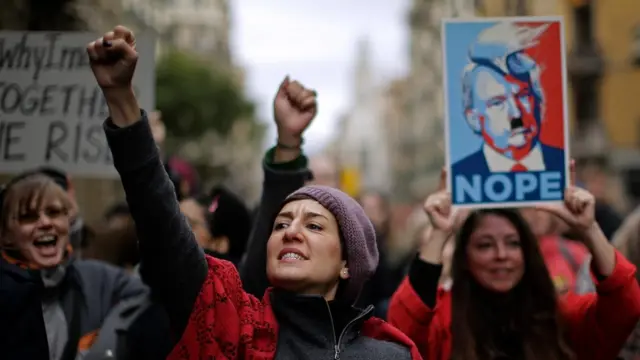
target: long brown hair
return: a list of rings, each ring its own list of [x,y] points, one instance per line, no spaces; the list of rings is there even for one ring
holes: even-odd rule
[[[452,293],[452,360],[474,360],[497,359],[504,355],[504,341],[523,346],[517,350],[527,360],[558,360],[573,359],[573,353],[565,340],[562,324],[558,311],[556,291],[537,244],[536,238],[518,211],[511,209],[483,209],[471,213],[460,229],[456,241],[452,264],[452,276],[453,280]],[[525,269],[523,277],[516,287],[503,296],[489,293],[478,284],[467,267],[467,247],[471,235],[482,218],[488,215],[499,216],[509,221],[516,229],[519,234]]]

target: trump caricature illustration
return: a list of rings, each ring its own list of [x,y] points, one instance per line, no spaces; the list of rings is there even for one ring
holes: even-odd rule
[[[561,200],[567,164],[565,153],[566,111],[564,91],[563,55],[560,21],[532,21],[494,20],[490,21],[454,22],[445,23],[443,32],[446,67],[445,86],[447,90],[447,143],[454,204],[520,206],[525,203]],[[459,50],[466,49],[466,56],[460,62]]]

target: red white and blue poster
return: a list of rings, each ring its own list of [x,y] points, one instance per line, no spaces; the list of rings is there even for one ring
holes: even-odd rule
[[[525,17],[527,18],[455,19],[443,21],[442,28],[444,74],[446,157],[448,172],[448,184],[454,207],[522,207],[544,202],[557,202],[562,200],[567,182],[569,160],[565,50],[562,19],[558,17]]]

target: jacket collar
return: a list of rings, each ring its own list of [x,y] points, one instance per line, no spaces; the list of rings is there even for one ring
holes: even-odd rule
[[[32,280],[39,277],[39,281],[43,284],[45,288],[57,288],[67,276],[69,267],[76,259],[72,256],[73,251],[70,245],[68,245],[64,259],[61,264],[53,268],[42,269],[32,264],[21,259],[18,252],[5,249],[0,252],[0,266],[3,271],[8,271],[17,276],[25,280]]]
[[[357,336],[366,320],[372,317],[373,305],[364,310],[336,301],[327,301],[320,295],[301,295],[274,288],[270,293],[271,305],[275,316],[281,328],[286,328],[302,340],[318,346],[325,346],[334,347],[338,342],[341,346],[347,344]]]
[[[378,318],[372,317],[373,306],[369,306],[366,310],[359,310],[365,315],[357,320],[358,324],[352,327],[356,332],[350,334],[349,340],[351,340],[360,334],[363,336],[383,341],[394,343],[409,349],[413,360],[418,360],[422,358],[418,349],[414,342],[405,334],[390,324]],[[264,322],[260,322],[256,324],[255,332],[266,336],[271,337],[271,342],[275,344],[278,336],[281,318],[276,315],[276,311],[272,300],[279,302],[278,296],[272,296],[275,290],[270,287],[265,293],[262,302],[264,306],[265,314]],[[302,316],[312,313],[311,309],[306,309]],[[325,301],[321,298],[316,300]],[[275,356],[274,352],[271,356]]]
[[[0,274],[10,276],[23,281],[36,282],[41,282],[41,278],[39,276],[39,271],[18,266],[14,263],[10,262],[5,256],[0,256]]]

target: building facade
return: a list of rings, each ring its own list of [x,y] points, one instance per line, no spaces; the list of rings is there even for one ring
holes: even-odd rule
[[[567,69],[569,81],[569,109],[571,128],[571,154],[583,168],[595,167],[607,173],[616,186],[609,186],[610,192],[617,187],[626,191],[618,197],[631,199],[631,204],[640,201],[640,103],[635,99],[640,90],[640,2],[632,0],[618,0],[614,4],[600,0],[517,0],[526,15],[562,15],[564,19],[567,50]],[[510,15],[506,0],[484,0],[483,16],[499,16]],[[582,178],[588,182],[588,175]]]
[[[232,27],[229,0],[122,0],[125,12],[132,21],[137,20],[144,24],[149,24],[159,36],[157,47],[159,55],[170,49],[182,51],[199,57],[217,71],[225,71],[231,74],[238,84],[244,84],[244,69],[235,65],[230,45],[230,39]],[[182,155],[197,163],[204,170],[214,170],[209,172],[202,171],[210,182],[218,183],[224,180],[230,188],[252,204],[259,199],[261,187],[261,154],[262,145],[254,132],[263,130],[250,127],[247,121],[236,121],[228,136],[224,137],[214,133],[204,134],[202,138],[185,140],[180,146]]]
[[[475,12],[475,1],[467,0],[413,0],[408,18],[410,33],[410,71],[407,82],[405,110],[407,114],[406,125],[402,127],[398,145],[402,150],[402,158],[407,158],[408,170],[396,178],[394,188],[398,189],[398,196],[405,200],[421,197],[436,186],[440,170],[444,163],[444,105],[441,40],[441,19],[448,17],[473,17]]]
[[[160,40],[158,48],[160,52],[167,48],[174,48],[196,54],[216,62],[217,65],[232,65],[232,59],[229,42],[230,38],[231,25],[229,0],[122,0],[123,11],[132,19],[137,19],[149,25],[158,32]]]
[[[409,132],[403,131],[410,126],[408,112],[409,82],[409,78],[405,77],[396,79],[390,82],[384,90],[382,119],[384,119],[384,132],[389,153],[388,154],[392,186],[392,193],[397,200],[407,200],[410,196],[410,192],[402,180],[409,178],[413,173],[413,163],[411,162],[410,149],[407,145],[412,143]]]
[[[337,150],[340,168],[347,172],[358,171],[362,187],[379,189],[385,191],[390,190],[391,181],[388,158],[389,152],[384,131],[384,124],[382,117],[382,92],[371,63],[372,54],[369,41],[365,39],[361,39],[358,44],[354,71],[352,101],[352,107],[342,120]]]

